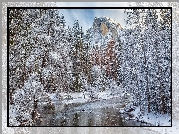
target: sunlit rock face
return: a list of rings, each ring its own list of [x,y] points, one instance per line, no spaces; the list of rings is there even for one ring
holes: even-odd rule
[[[93,30],[105,38],[114,38],[116,40],[118,36],[118,31],[122,29],[121,25],[117,22],[116,23],[113,19],[106,17],[98,17],[100,18],[95,17],[94,19],[93,26]]]
[[[108,28],[105,23],[102,23],[100,27],[100,29],[102,33],[103,36],[107,34],[109,30],[108,29]]]
[[[90,41],[90,46],[94,47],[98,46],[99,47],[101,46],[106,47],[111,40],[117,41],[117,43],[120,39],[123,29],[119,23],[117,22],[116,22],[110,18],[106,17],[98,17],[100,18],[95,17],[94,20],[93,24],[91,28],[87,30],[87,34],[85,35],[84,36],[84,40],[86,37],[90,40],[87,41]]]

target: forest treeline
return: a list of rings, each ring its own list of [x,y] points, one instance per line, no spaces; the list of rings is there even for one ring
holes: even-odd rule
[[[171,114],[171,38],[171,9],[127,9],[123,11],[127,15],[126,22],[126,28],[119,27],[119,24],[109,21],[111,19],[104,17],[98,18],[94,18],[94,22],[92,28],[88,29],[85,34],[77,19],[74,23],[72,27],[66,26],[65,17],[63,14],[59,14],[60,10],[54,9],[9,9],[8,13],[9,35],[8,43],[9,57],[8,69],[9,77],[8,85],[9,99],[9,103],[12,114],[15,109],[18,125],[30,125],[38,116],[33,115],[35,109],[38,101],[44,101],[51,105],[49,93],[60,92],[72,93],[77,92],[87,92],[93,90],[102,92],[110,88],[109,85],[114,80],[123,93],[129,93],[133,99],[132,104],[136,106],[140,106],[140,110],[157,113],[163,113]],[[14,124],[14,118],[10,113],[10,125]],[[21,114],[26,111],[25,115]]]

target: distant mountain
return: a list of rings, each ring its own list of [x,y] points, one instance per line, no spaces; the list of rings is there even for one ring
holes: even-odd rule
[[[104,37],[108,32],[112,32],[114,37],[117,35],[115,35],[115,31],[116,31],[122,28],[120,24],[114,20],[110,18],[106,17],[98,17],[100,18],[95,17],[94,20],[93,25],[93,29],[100,31]]]
[[[108,42],[110,42],[112,38],[115,41],[117,41],[119,36],[118,36],[120,33],[122,29],[121,25],[119,25],[121,24],[112,19],[107,17],[98,17],[100,18],[95,17],[94,20],[93,24],[91,28],[87,30],[86,37],[84,38],[88,38],[88,39],[92,45],[93,46],[97,46],[95,45],[101,46],[105,45],[106,46]]]

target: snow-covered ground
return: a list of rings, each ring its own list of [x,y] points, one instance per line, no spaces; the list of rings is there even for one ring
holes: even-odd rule
[[[144,114],[140,116],[140,107],[136,107],[134,111],[131,112],[131,114],[133,114],[135,119],[138,119],[140,121],[149,123],[155,126],[171,126],[171,116],[167,114],[155,114],[151,112],[151,113],[146,112],[148,111],[144,112]]]
[[[99,100],[105,100],[115,98],[121,98],[121,95],[119,93],[115,93],[115,94],[110,91],[105,91],[101,92],[92,92],[94,93],[88,92],[82,92],[66,93],[60,93],[56,94],[58,93],[49,94],[50,97],[52,101],[52,103],[55,103],[56,101],[60,101],[67,104],[76,103],[83,103]],[[59,95],[61,96],[61,100],[59,100]]]
[[[128,105],[130,101],[130,97],[129,94],[125,94],[115,93],[110,90],[106,90],[108,91],[98,92],[94,92],[93,95],[93,99],[90,95],[92,94],[90,92],[84,91],[86,92],[82,92],[66,93],[58,93],[49,94],[53,104],[56,104],[59,100],[60,102],[64,107],[64,105],[75,104],[86,104],[97,101],[113,100],[113,99],[116,100],[117,99],[127,106],[124,96],[127,95],[128,103],[127,101]],[[127,112],[127,108],[126,107],[122,107],[121,109],[120,107],[120,113],[128,113],[129,114],[133,116],[128,119],[133,119],[142,122],[146,122],[152,125],[157,126],[171,126],[171,116],[167,114],[157,114],[144,112],[141,116],[140,107],[133,107],[134,109],[133,111]],[[94,104],[89,106],[95,108],[97,104],[99,108],[100,107],[101,107],[100,103],[92,103]],[[108,103],[102,105],[102,107],[106,107],[104,106],[109,104]],[[61,98],[61,100],[58,99],[59,95]],[[115,108],[115,104],[114,102],[114,106]],[[121,103],[120,105],[122,105]]]

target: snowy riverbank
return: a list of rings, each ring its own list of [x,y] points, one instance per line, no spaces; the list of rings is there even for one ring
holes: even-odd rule
[[[140,107],[131,107],[133,108],[126,107],[130,101],[129,95],[128,98],[125,98],[123,93],[122,95],[119,93],[112,93],[110,90],[102,92],[94,93],[93,92],[94,96],[92,97],[90,96],[90,92],[72,93],[62,93],[60,94],[61,98],[63,95],[63,98],[59,101],[58,96],[59,98],[59,93],[57,96],[57,93],[49,94],[53,104],[54,104],[56,108],[56,112],[59,112],[65,110],[68,106],[68,113],[71,109],[72,112],[74,109],[81,111],[91,109],[101,108],[112,107],[119,111],[119,114],[125,117],[125,120],[133,120],[139,122],[145,123],[151,126],[170,126],[171,124],[171,119],[170,115],[164,114],[158,114],[143,112],[145,113],[141,114],[140,109]]]

